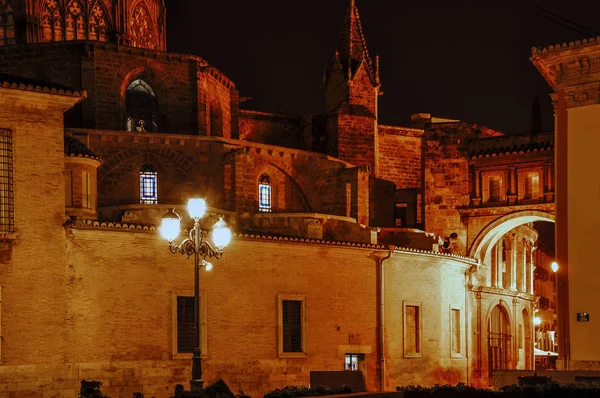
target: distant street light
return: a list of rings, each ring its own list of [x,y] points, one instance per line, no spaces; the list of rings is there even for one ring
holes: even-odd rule
[[[542,320],[539,316],[535,316],[533,319],[533,323],[535,326],[539,326],[542,322]]]
[[[181,254],[194,255],[194,319],[195,323],[194,344],[192,360],[192,378],[190,382],[191,390],[199,390],[203,387],[202,372],[202,358],[200,346],[200,308],[199,304],[200,294],[200,268],[210,271],[212,264],[205,259],[212,258],[221,259],[224,247],[230,243],[232,234],[222,217],[213,225],[212,236],[213,245],[206,240],[207,231],[202,230],[199,225],[200,220],[205,214],[207,207],[204,199],[194,198],[189,200],[187,205],[189,216],[194,219],[194,226],[189,233],[189,237],[178,244],[172,242],[181,234],[180,223],[181,218],[173,209],[167,212],[162,218],[162,224],[160,230],[161,235],[168,240],[172,254]]]
[[[556,273],[558,271],[559,267],[558,263],[555,261],[554,260],[551,264],[551,268],[554,273]]]

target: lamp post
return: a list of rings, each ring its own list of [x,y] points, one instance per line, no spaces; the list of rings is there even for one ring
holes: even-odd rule
[[[208,232],[200,228],[200,219],[204,217],[207,207],[204,199],[194,198],[189,200],[187,207],[189,215],[194,221],[194,226],[189,233],[189,237],[177,244],[172,241],[180,235],[180,222],[181,218],[173,209],[169,211],[162,217],[161,234],[169,243],[169,247],[172,254],[187,254],[188,258],[194,254],[194,323],[195,327],[192,363],[192,378],[190,382],[190,390],[198,390],[203,387],[202,370],[202,357],[200,345],[200,267],[210,271],[212,264],[205,260],[211,258],[221,259],[224,247],[228,245],[231,240],[231,232],[222,217],[213,225],[212,236],[213,245],[206,240]]]

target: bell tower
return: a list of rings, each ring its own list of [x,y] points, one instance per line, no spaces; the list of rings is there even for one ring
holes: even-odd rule
[[[343,27],[340,36],[340,43],[334,57],[332,64],[327,68],[325,76],[325,105],[327,116],[327,130],[328,154],[359,166],[365,166],[377,175],[377,129],[378,97],[381,93],[380,88],[378,57],[374,63],[368,52],[357,7],[354,0],[350,0]]]
[[[4,45],[87,40],[109,42],[154,50],[166,51],[165,7],[164,0],[0,0],[0,45]]]

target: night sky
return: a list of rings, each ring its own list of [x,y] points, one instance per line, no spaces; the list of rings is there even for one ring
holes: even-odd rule
[[[411,114],[423,112],[436,116],[474,122],[510,134],[530,132],[531,109],[536,96],[540,98],[544,130],[551,130],[553,126],[549,87],[530,62],[531,47],[560,43],[600,35],[600,1],[594,0],[494,0],[454,1],[356,0],[371,57],[379,54],[383,95],[380,99],[380,123],[409,126]],[[267,0],[241,1],[167,0],[167,38],[169,51],[193,54],[202,57],[234,81],[241,97],[253,97],[241,108],[297,115],[323,112],[323,91],[321,86],[326,60],[332,58],[339,41],[339,33],[350,0]]]

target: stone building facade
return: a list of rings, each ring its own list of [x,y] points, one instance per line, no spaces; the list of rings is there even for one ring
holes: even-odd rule
[[[176,384],[189,382],[191,365],[189,348],[189,299],[193,294],[193,262],[171,255],[155,230],[163,214],[172,207],[184,216],[186,199],[202,195],[208,202],[207,228],[222,214],[236,235],[210,273],[202,271],[200,333],[205,382],[223,378],[233,390],[241,389],[255,397],[285,385],[309,383],[311,370],[361,370],[368,390],[392,390],[398,385],[464,382],[487,387],[494,369],[533,369],[534,249],[538,236],[531,223],[554,220],[553,135],[536,134],[510,138],[480,125],[416,114],[408,127],[379,125],[380,80],[378,62],[369,55],[356,6],[351,2],[343,25],[340,44],[326,73],[324,113],[299,117],[241,109],[235,84],[201,57],[166,52],[164,3],[153,1],[3,1],[0,52],[0,236],[3,268],[0,272],[1,306],[0,378],[11,396],[75,395],[81,379],[100,379],[107,395],[128,397],[136,390],[155,397],[169,396]]]

